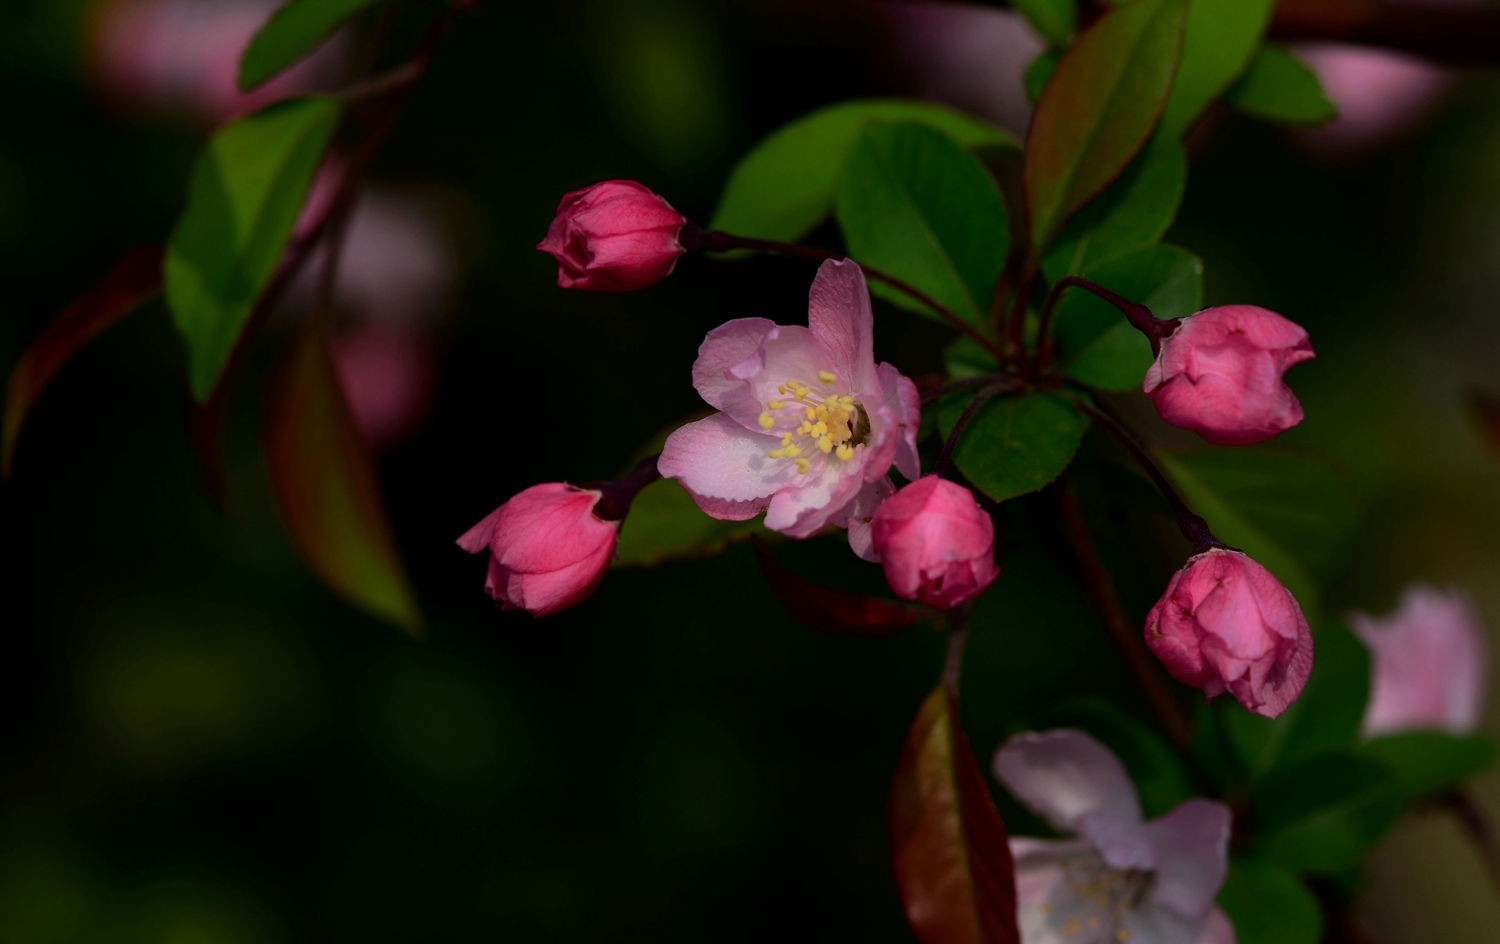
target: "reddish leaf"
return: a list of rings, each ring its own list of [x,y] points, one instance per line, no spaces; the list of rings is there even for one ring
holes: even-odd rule
[[[935,612],[919,605],[836,590],[811,583],[778,561],[764,541],[757,539],[753,541],[765,580],[779,600],[795,618],[815,629],[836,633],[869,636],[891,635],[921,620],[935,616]]]
[[[353,604],[412,633],[420,632],[421,620],[396,550],[369,450],[355,426],[337,380],[320,320],[313,319],[302,329],[274,384],[266,411],[266,450],[274,495],[284,523],[298,549],[324,581]]]
[[[1062,223],[1119,175],[1148,139],[1164,107],[1180,57],[1186,14],[1186,0],[1137,0],[1112,10],[1090,27],[1064,55],[1041,95],[1024,146],[1024,179],[1034,255],[1039,257]]]
[[[894,870],[908,920],[923,944],[1020,944],[1016,915],[1015,873],[1006,830],[994,806],[985,778],[959,725],[956,707],[946,688],[941,685],[926,698],[906,738],[892,788],[891,831]]]
[[[88,342],[159,291],[161,287],[163,250],[161,246],[137,247],[126,253],[102,279],[59,313],[25,352],[10,376],[5,404],[3,442],[0,446],[0,472],[9,476],[18,435],[26,417],[42,391],[61,367]]]

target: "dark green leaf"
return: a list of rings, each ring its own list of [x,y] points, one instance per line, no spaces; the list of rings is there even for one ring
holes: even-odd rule
[[[846,157],[861,129],[873,122],[912,122],[925,124],[947,135],[965,149],[1012,148],[1018,146],[1010,133],[979,119],[945,107],[917,101],[867,100],[842,103],[813,113],[782,127],[755,147],[733,168],[710,227],[743,236],[780,240],[797,240],[829,215]]]
[[[1065,225],[1043,262],[1044,273],[1050,282],[1069,274],[1083,274],[1089,268],[1124,253],[1156,243],[1175,219],[1183,194],[1187,172],[1186,153],[1177,139],[1159,131],[1119,178]]]
[[[191,387],[200,402],[211,393],[247,319],[279,261],[327,145],[340,119],[340,106],[327,99],[311,98],[287,102],[234,121],[217,132],[198,161],[190,184],[187,205],[170,239],[164,270],[166,301],[188,346]]]
[[[1298,59],[1290,49],[1278,44],[1267,44],[1260,51],[1243,77],[1226,95],[1226,100],[1240,111],[1273,122],[1293,124],[1318,124],[1331,120],[1336,114],[1336,107],[1327,97],[1316,74]]]
[[[1217,900],[1234,925],[1237,944],[1318,944],[1322,939],[1321,910],[1315,897],[1294,874],[1273,864],[1253,859],[1231,859],[1228,876]]]
[[[849,153],[836,193],[835,212],[851,257],[913,285],[973,325],[985,325],[990,296],[1005,260],[1009,239],[1006,209],[994,180],[976,160],[944,134],[919,124],[871,124],[860,133]],[[872,291],[904,307],[926,313],[927,307],[874,281]]]
[[[1179,138],[1216,97],[1222,94],[1246,68],[1259,43],[1274,6],[1274,0],[1191,0],[1179,70],[1161,120],[1162,132]]]
[[[1023,76],[1023,85],[1029,101],[1035,105],[1055,71],[1062,55],[1057,49],[1047,49],[1037,55],[1028,66]]]
[[[351,416],[336,376],[319,320],[306,322],[272,389],[266,413],[266,455],[275,498],[282,520],[300,553],[329,586],[358,607],[409,632],[420,633],[422,622],[397,551],[379,488],[373,459]]]
[[[1051,46],[1064,47],[1070,42],[1077,27],[1077,17],[1076,0],[1016,0],[1016,7],[1031,25]]]
[[[967,336],[958,336],[946,349],[944,362],[949,378],[953,380],[967,379],[992,374],[999,368],[994,354]]]
[[[1029,393],[1018,396],[998,398],[987,403],[972,420],[953,453],[953,461],[973,485],[997,502],[1041,489],[1057,477],[1067,466],[1076,452],[1089,421],[1066,397],[1052,393]],[[940,406],[939,425],[943,436],[948,436],[965,407],[968,397],[949,397]]]
[[[1065,219],[1096,195],[1123,170],[1148,139],[1169,91],[1178,62],[1186,14],[1185,0],[1141,0],[1111,10],[1080,37],[1064,56],[1039,100],[1025,143],[1024,174],[1032,243],[1040,255]]]
[[[1265,778],[1251,797],[1257,832],[1254,851],[1292,870],[1327,874],[1341,872],[1355,866],[1365,851],[1377,842],[1398,816],[1402,805],[1391,771],[1384,764],[1352,752],[1323,753],[1299,764],[1281,767]]]
[[[1494,762],[1497,754],[1496,745],[1480,737],[1453,735],[1431,731],[1412,731],[1375,738],[1362,746],[1359,752],[1386,765],[1392,773],[1396,790],[1403,799],[1410,801],[1452,786],[1486,768]]]
[[[1139,390],[1152,359],[1149,342],[1139,331],[1131,327],[1119,310],[1082,288],[1069,288],[1054,313],[1059,363],[1068,376],[1105,390]],[[1190,315],[1202,305],[1202,263],[1196,256],[1176,246],[1159,245],[1146,247],[1085,268],[1081,275],[1131,300],[1144,304],[1162,319]]]
[[[1205,517],[1221,540],[1242,550],[1272,572],[1294,595],[1311,620],[1319,608],[1319,581],[1338,574],[1358,523],[1358,509],[1348,484],[1324,462],[1310,455],[1266,447],[1241,447],[1232,449],[1198,449],[1157,456],[1193,508]]]
[[[677,482],[663,479],[651,484],[638,493],[620,530],[616,555],[613,562],[615,566],[651,566],[667,561],[716,554],[731,542],[760,530],[759,521],[725,521],[713,518],[704,513]]]
[[[287,0],[270,18],[253,37],[241,57],[237,81],[240,91],[248,91],[262,84],[313,51],[344,22],[380,0]]]

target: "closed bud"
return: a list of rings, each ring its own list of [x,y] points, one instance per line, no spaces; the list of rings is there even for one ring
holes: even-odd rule
[[[999,573],[993,558],[994,533],[992,520],[967,488],[931,474],[909,484],[881,503],[870,523],[871,537],[890,586],[898,596],[948,610],[974,599],[993,582]]]
[[[1226,445],[1241,445],[1264,441],[1301,422],[1304,414],[1298,400],[1281,378],[1290,366],[1315,357],[1306,330],[1274,312],[1251,305],[1229,305],[1207,309],[1183,319],[1173,332],[1161,340],[1158,356],[1145,375],[1143,388],[1166,423],[1196,432],[1208,442]]]
[[[536,248],[553,255],[559,264],[558,283],[561,287],[604,292],[634,291],[651,285],[670,274],[683,250],[679,237],[687,220],[658,195],[633,180],[609,180],[564,195],[545,238]]]

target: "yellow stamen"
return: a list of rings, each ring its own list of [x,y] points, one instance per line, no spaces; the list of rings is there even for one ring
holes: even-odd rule
[[[823,371],[819,371],[818,376],[821,382],[825,384],[831,384],[837,381],[837,375],[831,372],[825,370]]]
[[[855,450],[846,443],[838,446],[835,453],[839,459],[846,462],[853,458]]]
[[[795,461],[796,466],[799,474],[806,474],[809,470],[809,460],[804,458],[797,458]]]
[[[768,412],[763,411],[759,416],[758,422],[761,427],[768,430],[775,426],[775,418]]]

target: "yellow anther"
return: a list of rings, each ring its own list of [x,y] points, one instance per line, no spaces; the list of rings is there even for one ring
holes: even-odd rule
[[[794,458],[801,455],[802,451],[799,446],[794,444],[786,447],[785,449],[786,457],[790,458]]]
[[[823,435],[817,439],[817,445],[821,452],[825,454],[831,453],[834,447],[831,439],[828,435]]]
[[[1061,927],[1061,933],[1065,936],[1071,936],[1077,934],[1081,929],[1080,922],[1075,918],[1069,918]]]
[[[806,474],[809,470],[809,460],[804,458],[799,458],[794,460],[799,474]]]
[[[787,384],[783,383],[783,384],[778,385],[778,392],[782,394],[787,394],[788,390]]]
[[[781,444],[784,446],[790,446],[794,438],[792,432],[783,432],[781,439]]]
[[[767,403],[768,408],[773,411],[779,411],[785,407],[785,402],[781,400],[772,400]]]
[[[836,374],[829,371],[823,370],[824,371],[819,371],[818,376],[821,382],[825,384],[829,384],[833,383],[838,379]]]
[[[1123,944],[1129,940],[1131,936],[1129,930],[1122,927],[1115,930],[1115,939]]]
[[[817,412],[813,407],[809,406],[805,408],[805,414],[808,420],[813,420],[817,418]]]
[[[759,416],[758,421],[761,427],[768,430],[775,426],[775,418],[768,412],[763,411]]]
[[[821,420],[811,426],[808,434],[817,437],[822,437],[829,433],[829,429],[826,422]]]
[[[854,455],[854,449],[846,444],[840,444],[835,453],[839,459],[848,462]]]
[[[769,450],[767,454],[769,458],[778,459],[786,458],[788,454],[787,448]]]

